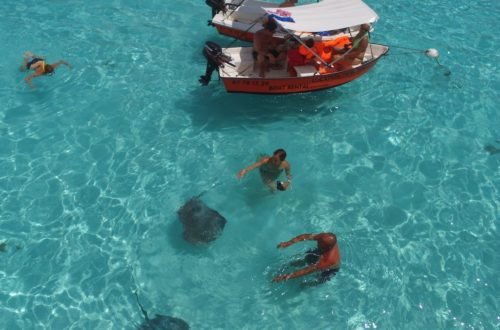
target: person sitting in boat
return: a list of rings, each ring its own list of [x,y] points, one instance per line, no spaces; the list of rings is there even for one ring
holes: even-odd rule
[[[301,66],[305,65],[305,57],[300,53],[299,49],[300,45],[299,41],[293,38],[289,41],[289,48],[287,52],[287,70],[292,77],[296,77],[297,73],[295,69],[296,66]]]
[[[66,65],[69,69],[72,66],[63,60],[60,60],[53,64],[48,64],[42,56],[38,56],[29,51],[26,51],[23,56],[23,62],[20,68],[20,71],[34,70],[35,72],[31,74],[25,78],[26,83],[31,87],[34,87],[31,80],[36,77],[44,75],[50,75],[54,73],[56,68],[62,64]]]
[[[273,19],[269,19],[263,23],[264,28],[255,33],[253,43],[253,57],[257,64],[259,72],[259,77],[265,78],[265,74],[268,70],[270,64],[276,67],[280,61],[285,60],[286,54],[276,43],[273,39],[273,33],[277,28],[277,24]]]
[[[286,0],[278,6],[281,8],[290,7],[291,7],[295,6],[297,2],[297,0]]]
[[[304,44],[299,47],[299,53],[304,56],[305,60],[304,59],[305,64],[313,65],[318,69],[320,73],[327,73],[335,71],[333,68],[329,68],[328,65],[332,60],[333,54],[338,53],[342,48],[335,47],[335,44],[331,41],[315,41],[311,38],[305,41]]]
[[[366,50],[369,44],[369,38],[370,24],[362,24],[359,29],[358,33],[354,37],[350,38],[350,43],[345,45],[344,44],[344,48],[339,55],[335,55],[334,58],[338,67],[341,67],[342,70],[349,69],[354,65],[360,65],[363,61]]]
[[[316,43],[313,38],[309,38],[304,41],[304,43],[299,48],[299,52],[303,57],[304,55],[304,63],[307,64],[313,64],[314,62],[315,54],[318,54],[318,47],[319,43]]]

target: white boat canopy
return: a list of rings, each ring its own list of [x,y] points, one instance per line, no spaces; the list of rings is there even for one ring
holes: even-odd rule
[[[378,20],[378,16],[370,7],[360,0],[324,0],[317,3],[284,8],[268,7],[262,8],[267,12],[274,15],[276,22],[284,28],[288,30],[310,32],[318,32],[336,30],[359,25],[365,23],[374,23]]]

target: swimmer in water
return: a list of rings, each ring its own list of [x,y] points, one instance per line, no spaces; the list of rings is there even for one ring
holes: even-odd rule
[[[281,149],[277,149],[273,154],[273,156],[265,156],[255,163],[241,170],[237,175],[237,179],[241,179],[246,173],[258,167],[260,171],[261,177],[263,182],[270,188],[272,192],[275,192],[277,188],[281,190],[286,190],[290,185],[292,181],[291,168],[290,164],[285,160],[286,156],[285,150]],[[280,182],[279,181],[277,185],[275,182],[280,176],[284,169],[288,180],[285,182]]]
[[[31,87],[33,87],[32,80],[33,78],[44,75],[50,75],[54,73],[56,68],[62,64],[66,65],[67,67],[71,69],[71,65],[63,60],[61,60],[53,64],[47,64],[43,56],[34,55],[32,52],[26,51],[23,56],[23,62],[20,68],[20,71],[26,71],[33,70],[34,72],[25,78],[26,83]]]
[[[335,234],[328,232],[324,233],[314,234],[302,234],[288,241],[279,243],[277,248],[286,248],[298,242],[309,240],[316,241],[317,245],[316,249],[307,251],[303,261],[308,266],[291,273],[277,276],[273,278],[273,282],[279,282],[303,276],[314,273],[318,273],[318,277],[316,279],[316,284],[324,283],[333,277],[340,270],[341,260],[340,250],[337,243],[337,239]]]

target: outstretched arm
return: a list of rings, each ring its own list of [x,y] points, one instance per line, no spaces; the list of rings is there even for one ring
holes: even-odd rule
[[[32,80],[32,78],[42,75],[40,73],[36,72],[35,72],[31,74],[25,78],[25,80],[29,87],[33,87]]]
[[[65,61],[63,60],[59,60],[59,61],[53,64],[52,65],[52,66],[54,69],[61,65],[62,64],[66,66],[71,69],[71,65]]]
[[[241,179],[246,173],[268,162],[270,158],[269,157],[265,157],[263,158],[257,162],[241,170],[237,175],[237,179]]]
[[[311,266],[301,269],[290,274],[285,274],[278,276],[274,277],[272,281],[275,282],[281,282],[281,281],[290,279],[310,274],[318,270],[318,266],[316,265],[311,265]]]
[[[278,244],[277,248],[285,248],[300,241],[310,240],[314,240],[316,236],[317,235],[311,234],[303,234],[298,236],[286,242],[282,242]]]

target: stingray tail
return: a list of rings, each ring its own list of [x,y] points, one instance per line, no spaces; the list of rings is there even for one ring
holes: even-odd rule
[[[147,313],[141,304],[139,300],[139,299],[138,295],[136,291],[134,291],[134,293],[136,297],[138,304],[139,305],[142,312],[146,320],[149,320]]]
[[[198,198],[199,198],[206,193],[211,190],[220,185],[221,185],[221,182],[219,181],[217,181],[213,183],[210,187],[203,191],[197,196],[195,197]]]

